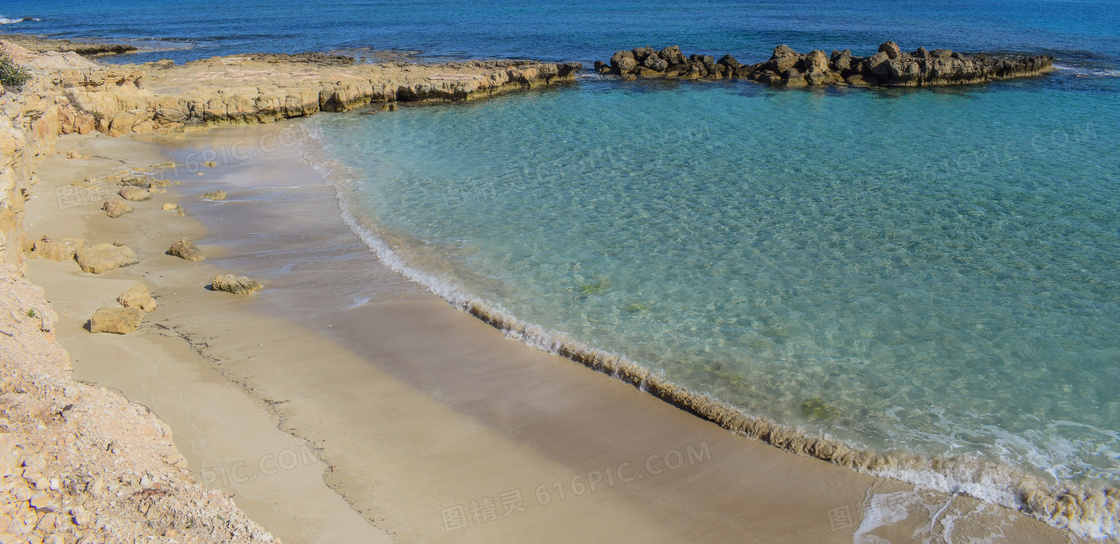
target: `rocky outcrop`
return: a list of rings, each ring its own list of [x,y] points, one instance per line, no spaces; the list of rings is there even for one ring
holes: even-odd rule
[[[129,247],[106,243],[82,246],[76,252],[75,257],[82,270],[94,274],[100,274],[123,267],[137,264],[139,260],[134,251]]]
[[[32,52],[73,52],[83,56],[95,57],[133,53],[139,50],[134,46],[125,44],[113,43],[74,41],[63,39],[49,39],[36,36],[17,34],[5,34],[0,37],[15,43]]]
[[[355,63],[353,58],[319,54],[219,57],[178,65],[168,61],[137,65],[97,65],[74,51],[93,53],[71,43],[42,40],[27,42],[35,52],[5,39],[0,39],[0,49],[19,65],[29,69],[33,77],[19,92],[0,91],[0,230],[0,260],[18,265],[23,262],[22,204],[30,197],[36,158],[51,153],[59,135],[99,132],[114,136],[133,133],[169,132],[222,123],[261,123],[316,113],[416,101],[430,102],[471,100],[571,80],[582,67],[579,63],[545,63],[522,60],[471,61],[441,64]],[[128,211],[117,204],[107,204],[111,218]]]
[[[205,256],[201,250],[186,238],[183,238],[171,244],[173,245],[167,250],[166,254],[178,257],[185,260],[192,261],[201,261],[205,259]]]
[[[264,287],[257,281],[244,276],[240,276],[232,274],[223,274],[217,276],[212,279],[211,287],[215,290],[229,292],[235,294],[252,294],[260,291]]]
[[[857,86],[916,87],[974,84],[1016,78],[1037,76],[1053,71],[1053,60],[1051,56],[1001,55],[965,55],[944,49],[928,51],[924,48],[905,53],[895,42],[885,42],[877,53],[868,57],[854,57],[850,50],[826,52],[817,50],[802,54],[785,45],[777,46],[767,61],[751,65],[742,64],[728,54],[718,60],[706,55],[691,55],[687,57],[675,45],[658,51],[648,47],[616,52],[608,63],[597,61],[594,66],[600,73],[639,78],[706,79],[741,79],[789,87],[852,85]]]

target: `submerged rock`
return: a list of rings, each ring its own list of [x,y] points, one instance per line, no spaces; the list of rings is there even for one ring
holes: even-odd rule
[[[120,334],[126,334],[139,328],[142,322],[142,317],[139,311],[131,308],[124,308],[104,307],[97,310],[89,320],[89,330],[95,333],[102,332]]]
[[[214,290],[226,291],[235,294],[253,294],[263,289],[263,285],[258,282],[247,277],[230,274],[223,274],[213,278],[211,286]]]
[[[167,250],[166,254],[179,257],[185,260],[192,261],[201,261],[205,259],[204,253],[186,238],[183,238],[176,242]]]
[[[101,274],[119,268],[136,264],[140,261],[133,250],[129,247],[105,243],[88,246],[82,246],[76,252],[75,257],[82,270],[94,274]]]
[[[876,53],[868,57],[854,57],[850,50],[834,51],[829,56],[821,49],[802,54],[785,45],[776,46],[769,60],[753,65],[743,65],[728,54],[715,63],[710,56],[692,55],[686,58],[675,45],[658,52],[648,47],[616,52],[609,63],[596,62],[598,72],[626,77],[692,79],[736,78],[777,85],[797,87],[810,86],[938,86],[972,84],[1015,78],[1037,76],[1053,71],[1053,58],[1045,55],[964,55],[944,49],[936,49],[931,52],[921,47],[913,53],[904,52],[893,40],[881,44]]]
[[[207,200],[224,200],[228,194],[223,190],[218,190],[214,191],[203,193],[199,198]]]

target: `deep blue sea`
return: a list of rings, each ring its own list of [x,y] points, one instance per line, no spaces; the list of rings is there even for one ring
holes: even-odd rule
[[[824,1],[655,3],[622,1],[344,2],[313,4],[285,1],[249,2],[53,3],[4,0],[0,16],[11,22],[0,29],[72,38],[128,38],[147,52],[110,61],[186,60],[253,51],[400,50],[430,59],[490,57],[593,61],[624,47],[680,45],[684,50],[759,62],[780,42],[798,50],[846,48],[865,56],[890,38],[905,48],[1042,53],[1056,57],[1057,72],[1042,78],[955,89],[925,90],[779,90],[745,82],[687,83],[622,82],[588,74],[573,85],[451,107],[404,108],[393,112],[323,116],[322,144],[351,218],[385,258],[445,296],[477,299],[555,334],[625,356],[690,389],[776,421],[868,448],[976,458],[1010,465],[1052,483],[1117,486],[1120,474],[1120,1]],[[1107,522],[1087,532],[1116,533]],[[1007,498],[997,481],[990,496]]]

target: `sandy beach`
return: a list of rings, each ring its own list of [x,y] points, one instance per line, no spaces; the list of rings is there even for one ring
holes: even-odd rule
[[[301,145],[257,147],[284,132],[299,134],[298,123],[258,126],[167,137],[66,136],[38,169],[40,184],[28,204],[27,238],[74,237],[93,242],[121,242],[136,250],[141,263],[97,276],[82,272],[74,262],[28,261],[29,279],[42,286],[60,316],[57,336],[72,356],[75,379],[109,387],[150,408],[172,427],[175,442],[198,480],[225,491],[252,518],[285,542],[510,542],[514,541],[711,542],[745,541],[818,542],[937,542],[997,539],[1013,542],[1063,542],[1070,536],[1017,512],[862,474],[736,436],[627,385],[568,360],[522,345],[384,267],[341,220],[334,189],[300,158]],[[148,202],[130,203],[136,212],[111,220],[96,201],[64,206],[57,196],[73,182],[235,146],[253,151],[209,168],[185,168],[157,175],[177,182]],[[147,284],[160,305],[137,331],[124,336],[90,333],[85,327],[91,313],[139,280]],[[245,297],[206,289],[211,278],[221,272],[245,274],[265,284],[263,292]],[[163,253],[182,236],[196,242],[208,259],[193,263]],[[200,200],[202,192],[226,190],[223,201]],[[165,202],[180,205],[185,215],[162,209]],[[66,159],[68,150],[91,159]]]

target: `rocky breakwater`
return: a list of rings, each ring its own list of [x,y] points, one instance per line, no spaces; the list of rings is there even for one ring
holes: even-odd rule
[[[894,41],[881,44],[878,52],[867,57],[854,56],[850,50],[826,52],[817,50],[802,54],[785,45],[779,45],[768,60],[755,64],[742,64],[729,54],[716,60],[713,56],[692,54],[686,57],[676,45],[658,51],[650,47],[615,52],[609,63],[597,61],[594,68],[600,73],[617,75],[627,78],[716,79],[741,79],[789,87],[823,86],[856,86],[913,87],[975,84],[1007,79],[1038,76],[1053,71],[1053,58],[1049,56],[964,54],[944,49],[927,50],[921,47],[912,52],[904,52]]]

